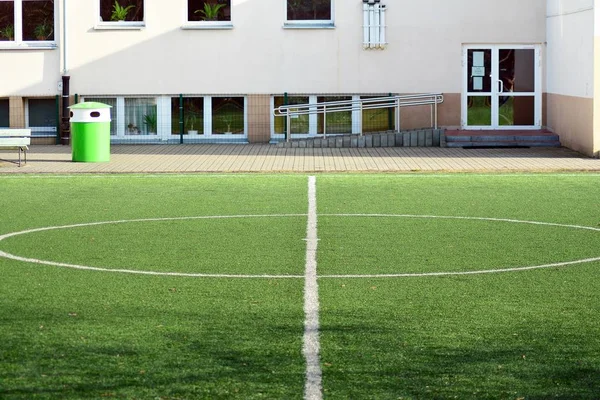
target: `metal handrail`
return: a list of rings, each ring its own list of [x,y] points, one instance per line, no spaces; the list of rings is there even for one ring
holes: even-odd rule
[[[338,101],[304,104],[284,105],[274,109],[274,116],[281,116],[286,118],[287,130],[290,130],[291,124],[291,118],[295,116],[317,114],[324,114],[323,129],[323,136],[326,137],[326,114],[329,113],[349,111],[357,111],[377,109],[385,109],[394,108],[396,117],[395,122],[395,131],[400,132],[400,108],[405,107],[425,105],[430,105],[431,111],[431,125],[437,130],[437,105],[443,103],[443,95],[440,93],[427,93],[425,94],[418,94],[391,96],[373,98]],[[286,141],[291,140],[291,135],[286,130]],[[361,125],[359,135],[363,135]]]

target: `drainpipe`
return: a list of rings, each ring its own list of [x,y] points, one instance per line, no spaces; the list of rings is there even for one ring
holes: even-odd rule
[[[70,137],[69,108],[69,84],[70,76],[64,75],[62,77],[62,112],[61,135],[61,145],[68,145]]]
[[[63,44],[62,48],[63,56],[63,65],[62,88],[62,110],[60,142],[63,145],[68,145],[70,137],[69,108],[68,110],[69,104],[70,89],[69,85],[70,77],[68,73],[67,56],[67,0],[63,0],[63,16],[62,20],[63,24],[63,31],[62,40]]]

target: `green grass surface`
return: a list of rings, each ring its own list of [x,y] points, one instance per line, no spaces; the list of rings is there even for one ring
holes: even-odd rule
[[[231,279],[149,276],[76,270],[0,259],[0,399],[94,399],[101,398],[158,399],[234,398],[301,399],[303,395],[305,363],[302,354],[304,279]],[[319,280],[321,357],[324,398],[423,399],[596,399],[600,390],[600,261],[566,267],[486,275],[394,278],[323,278]],[[600,256],[600,231],[493,221],[360,216],[343,217],[332,214],[401,214],[514,219],[600,228],[600,174],[514,175],[318,175],[318,274],[366,274],[482,270],[566,261]],[[306,216],[274,216],[266,218],[194,219],[119,223],[29,233],[0,241],[0,250],[23,256],[74,264],[166,272],[302,275],[304,271]],[[201,216],[307,214],[307,176],[298,175],[0,177],[0,234],[36,228],[103,221]]]

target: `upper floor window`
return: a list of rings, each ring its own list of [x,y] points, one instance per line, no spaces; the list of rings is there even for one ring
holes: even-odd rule
[[[231,28],[232,14],[231,0],[187,0],[187,23],[183,28],[196,29],[214,29]]]
[[[333,25],[333,0],[286,0],[286,24],[291,25]]]
[[[54,0],[0,0],[0,46],[4,45],[33,46],[40,45],[53,46],[55,38],[55,15]]]
[[[117,28],[122,27],[142,27],[144,24],[144,0],[99,0],[99,14],[101,26]]]

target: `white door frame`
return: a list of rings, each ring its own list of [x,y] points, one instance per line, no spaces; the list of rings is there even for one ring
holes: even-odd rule
[[[471,44],[467,45],[463,45],[462,58],[462,78],[461,115],[461,128],[472,130],[493,130],[497,129],[510,130],[541,129],[542,125],[542,74],[541,49],[540,45],[496,44]],[[535,71],[535,87],[534,92],[510,92],[510,96],[519,97],[521,96],[534,97],[534,125],[519,126],[517,125],[501,125],[499,119],[499,101],[502,94],[503,94],[502,83],[499,78],[499,51],[503,49],[533,49],[535,53],[534,65]],[[484,76],[483,79],[491,79],[491,92],[468,92],[468,76],[473,72],[468,71],[468,51],[474,49],[491,50],[491,72],[490,76]],[[468,97],[475,96],[491,97],[491,125],[468,125]]]

